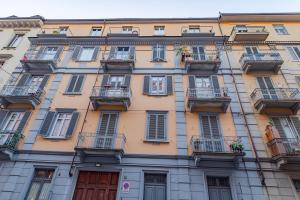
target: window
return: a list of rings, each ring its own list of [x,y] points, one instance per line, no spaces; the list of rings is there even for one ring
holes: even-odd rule
[[[153,46],[153,55],[152,57],[153,61],[164,61],[165,59],[165,46],[161,45],[155,45],[157,46]]]
[[[284,25],[282,24],[274,24],[273,26],[275,30],[278,35],[287,35],[288,33]]]
[[[43,80],[44,80],[44,76],[32,75],[34,76],[31,76],[29,80],[26,84],[28,86],[29,86],[28,92],[29,94],[32,93],[36,93],[40,87]]]
[[[245,25],[236,25],[235,28],[236,32],[248,32],[247,26]]]
[[[154,26],[154,35],[156,35],[161,36],[165,34],[165,26]]]
[[[227,177],[218,177],[208,176],[207,178],[208,192],[209,196],[209,200],[220,200],[218,199],[226,200],[230,200],[232,199],[231,195],[231,191],[230,187],[229,178]]]
[[[161,174],[145,173],[144,178],[144,200],[166,200],[167,195],[166,188],[166,174]]]
[[[293,179],[293,183],[295,188],[298,195],[299,198],[300,196],[300,180],[298,179]]]
[[[59,33],[62,34],[67,34],[69,28],[67,27],[60,27],[59,29]]]
[[[189,26],[189,33],[200,33],[200,27],[198,26]]]
[[[82,88],[84,77],[84,75],[72,75],[71,79],[70,80],[69,85],[66,91],[66,93],[80,93]]]
[[[33,178],[29,189],[27,195],[26,200],[44,200],[48,198],[48,196],[50,189],[51,182],[54,174],[54,170],[52,169],[36,169],[34,173],[34,177]]]
[[[8,117],[7,118],[6,123],[5,121],[3,128],[2,126],[2,131],[5,131],[12,132],[16,131],[19,126],[22,119],[23,119],[24,113],[25,112],[10,112]]]
[[[66,136],[67,130],[69,126],[71,120],[72,114],[73,113],[67,113],[61,112],[63,113],[57,113],[57,116],[56,114],[52,129],[50,133],[49,137],[58,138],[65,138]]]
[[[271,78],[272,77],[257,77],[257,82],[260,88],[260,91],[263,96],[264,99],[272,99],[276,100],[278,99],[278,95],[284,95],[283,91],[277,90],[276,89],[274,86],[273,82]],[[282,93],[282,94],[279,93],[283,92]],[[278,93],[280,94],[277,94]]]
[[[77,60],[82,61],[90,61],[92,60],[95,48],[93,47],[83,47],[81,50],[79,57],[79,59]]]
[[[123,26],[122,29],[122,33],[126,33],[124,34],[128,33],[132,33],[133,29],[133,27],[131,26]]]
[[[100,27],[92,27],[91,34],[89,35],[94,36],[101,36],[101,32],[102,28]]]
[[[95,147],[98,148],[112,148],[114,137],[115,139],[116,133],[116,129],[118,117],[118,113],[102,113],[98,129],[97,134],[98,135],[95,142]]]
[[[42,53],[41,55],[41,59],[44,60],[53,60],[55,57],[57,53],[58,47],[46,47]]]
[[[8,46],[9,47],[16,48],[21,42],[24,36],[24,34],[15,34],[15,35],[11,41],[10,42]]]
[[[196,47],[192,47],[193,55],[192,53],[193,60],[206,60],[206,57],[204,47],[200,46],[194,46]]]
[[[116,58],[117,59],[122,59],[120,60],[124,59],[128,59],[129,57],[129,47],[117,47]]]
[[[148,112],[147,114],[148,122],[147,135],[146,139],[151,141],[152,140],[159,141],[163,141],[167,140],[167,129],[166,125],[167,121],[167,112]]]
[[[293,61],[299,61],[300,59],[300,48],[296,46],[288,46],[287,49]]]
[[[166,93],[166,77],[151,77],[150,83],[151,81],[151,86],[150,90],[151,94],[159,95],[160,94],[165,95]]]
[[[274,124],[276,128],[279,133],[281,138],[287,138],[291,139],[300,138],[300,136],[297,130],[299,119],[296,117],[272,117],[272,121]]]

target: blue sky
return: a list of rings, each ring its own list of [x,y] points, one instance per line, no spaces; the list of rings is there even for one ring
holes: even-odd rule
[[[24,16],[30,16],[38,14],[48,18],[126,18],[139,17],[141,18],[148,17],[214,17],[218,16],[219,11],[224,12],[300,12],[300,0],[227,0],[147,0],[1,0],[0,17],[6,17],[11,15]]]

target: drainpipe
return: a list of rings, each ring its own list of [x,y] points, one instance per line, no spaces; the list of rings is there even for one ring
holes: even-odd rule
[[[70,166],[69,173],[69,177],[72,177],[74,173],[73,174],[73,169],[76,156],[77,156],[77,152],[75,149],[74,154],[72,160],[72,162]],[[80,130],[80,133],[82,133],[82,131],[83,131],[87,116],[91,103],[91,101],[89,101],[88,105],[85,111],[84,120]],[[97,73],[97,75],[93,85],[93,89],[95,87],[98,81],[99,76],[100,72],[101,69],[103,69],[99,66]],[[105,30],[106,25],[106,21],[104,18],[104,21],[103,30],[101,34],[101,38],[102,38]],[[106,51],[107,45],[107,37],[105,37],[104,53]],[[77,139],[77,143],[76,146],[78,146],[79,139],[78,141]]]
[[[260,160],[252,135],[249,127],[247,118],[245,117],[246,115],[243,107],[241,102],[241,98],[236,84],[235,76],[233,75],[232,64],[231,64],[227,50],[225,46],[226,46],[225,42],[223,43],[224,47],[224,50],[226,54],[226,56],[230,69],[230,73],[233,80],[233,84],[235,88],[240,106],[241,110],[241,114],[243,117],[249,138],[250,138],[252,148],[253,148],[255,156],[255,161],[258,165],[260,178],[261,180],[261,184],[264,186],[266,186],[265,181],[265,176],[264,176]],[[218,23],[219,29],[221,33],[222,36],[224,36],[220,23],[221,13],[219,14]],[[266,190],[268,193],[267,189],[266,187]]]

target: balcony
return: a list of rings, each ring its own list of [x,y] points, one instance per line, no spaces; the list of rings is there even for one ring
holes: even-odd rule
[[[115,72],[126,73],[130,73],[133,71],[135,64],[135,52],[129,52],[116,52],[114,53],[110,52],[108,53],[104,53],[100,62],[102,67],[105,72]]]
[[[199,72],[216,73],[219,69],[219,65],[220,67],[221,62],[219,58],[219,53],[216,51],[210,51],[204,54],[194,54],[183,56],[182,60],[185,64],[185,67],[188,72]]]
[[[279,53],[268,53],[250,54],[245,53],[240,57],[240,62],[242,66],[243,71],[245,71],[245,73],[258,72],[272,72],[276,74],[277,74],[280,69],[282,64],[283,64],[283,60],[280,55]]]
[[[211,166],[228,167],[235,167],[238,163],[240,158],[246,154],[243,151],[243,146],[240,141],[240,138],[236,137],[220,137],[206,138],[198,136],[192,136],[191,141],[193,156],[194,157],[196,166],[207,167]]]
[[[14,152],[19,141],[23,136],[23,135],[16,132],[4,131],[0,131],[0,160],[11,160]]]
[[[267,89],[263,89],[257,88],[252,92],[251,97],[254,103],[254,107],[261,113],[272,114],[276,113],[281,114],[295,114],[298,112],[300,104],[300,94],[298,89],[296,88],[283,88]]]
[[[135,37],[139,36],[140,31],[138,27],[110,27],[109,30],[109,34],[108,32],[107,36],[112,37]]]
[[[41,29],[37,35],[37,37],[44,38],[64,38],[69,36],[73,36],[73,35],[70,29],[63,30],[59,28],[45,28]]]
[[[0,101],[1,107],[5,108],[10,105],[13,104],[21,104],[30,105],[33,109],[42,102],[41,101],[40,99],[44,91],[39,88],[35,86],[24,86],[8,85],[4,85],[0,91]]]
[[[212,26],[197,26],[193,28],[186,26],[185,26],[181,28],[181,35],[184,37],[212,37],[216,34],[215,33]]]
[[[92,91],[90,98],[91,101],[94,109],[97,110],[120,110],[127,111],[131,103],[131,89],[127,87],[113,88],[109,86],[102,87],[96,86],[95,86]]]
[[[57,67],[57,63],[60,61],[58,57],[56,52],[50,53],[43,53],[39,54],[38,51],[30,51],[24,55],[20,62],[22,63],[23,69],[26,71],[24,72],[35,73],[41,73],[39,74],[52,73]]]
[[[98,132],[92,133],[83,133],[83,132],[79,134],[77,144],[75,150],[80,153],[80,157],[82,162],[90,162],[113,163],[120,163],[125,150],[126,138],[124,134],[117,133],[113,135],[102,135]]]
[[[191,112],[198,112],[202,111],[213,112],[226,112],[227,109],[232,99],[228,96],[226,88],[206,88],[202,87],[204,88],[188,88],[187,94],[188,100],[188,101],[187,105]]]
[[[236,26],[232,29],[231,36],[232,40],[235,41],[265,41],[267,38],[269,34],[269,33],[264,26]]]

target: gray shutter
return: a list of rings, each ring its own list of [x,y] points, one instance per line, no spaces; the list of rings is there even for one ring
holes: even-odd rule
[[[299,61],[300,55],[300,51],[298,47],[293,47],[294,50],[298,58]]]
[[[157,117],[157,128],[156,139],[163,140],[167,139],[166,138],[166,114],[158,114]]]
[[[291,121],[292,121],[297,132],[299,137],[300,137],[300,121],[298,117],[290,117]]]
[[[212,136],[215,138],[220,138],[221,134],[220,136],[220,133],[219,127],[218,120],[217,116],[210,116],[209,118],[211,130]]]
[[[99,47],[95,47],[94,50],[92,57],[92,59],[94,62],[97,58],[99,50]]]
[[[130,87],[131,76],[129,75],[125,75],[124,85],[127,89],[128,88]]]
[[[135,48],[136,47],[133,46],[129,47],[129,58],[130,60],[134,60],[135,58]]]
[[[291,47],[286,47],[289,53],[291,60],[298,60],[298,58],[294,51],[293,52],[293,48]]]
[[[156,139],[156,129],[157,119],[157,115],[155,114],[148,113],[148,132],[147,139]]]
[[[31,113],[30,111],[26,111],[24,114],[24,115],[21,121],[20,122],[20,123],[17,129],[17,133],[22,134],[22,132]]]
[[[201,117],[200,115],[200,120],[201,124],[200,122],[202,129],[202,137],[207,138],[211,138],[211,134],[212,136],[209,122],[209,116],[206,116],[202,115]]]
[[[50,134],[49,133],[51,126],[53,120],[55,116],[55,112],[51,111],[49,111],[46,116],[46,117],[43,122],[42,126],[40,130],[40,134],[44,136],[45,137],[46,137]]]
[[[144,76],[143,92],[143,94],[149,95],[150,93],[150,76]]]
[[[35,54],[35,59],[40,59],[42,54],[43,54],[45,50],[47,47],[45,46],[41,46],[38,51],[36,55]]]
[[[269,92],[272,98],[273,99],[277,99],[277,95],[275,89],[274,91],[274,87],[272,81],[270,77],[263,77],[263,79],[264,79],[267,86]]]
[[[193,76],[189,76],[189,88],[191,89],[195,89],[195,77]]]
[[[108,74],[104,75],[103,74],[102,84],[101,82],[101,87],[103,87],[109,83],[109,79],[110,75],[106,75]]]
[[[69,85],[66,92],[70,93],[74,91],[75,84],[78,77],[78,75],[72,75]]]
[[[72,56],[73,61],[74,60],[78,60],[78,58],[81,48],[81,46],[75,46]]]
[[[113,46],[111,46],[109,54],[109,59],[115,59],[116,57],[116,55],[117,47]]]
[[[79,112],[73,112],[72,115],[69,126],[66,133],[66,138],[72,137],[71,136],[74,131],[77,121],[79,117]]]
[[[4,110],[0,110],[0,130],[2,127],[2,125],[5,120],[6,117],[9,112],[9,111]]]
[[[161,46],[162,48],[160,50],[160,58],[161,60],[165,60],[165,56],[166,48],[165,46]]]
[[[168,76],[166,77],[167,81],[167,93],[168,95],[172,95],[173,91],[173,87],[172,76]]]
[[[218,77],[214,75],[212,76],[211,77],[212,83],[215,97],[219,97],[221,96],[220,85],[219,87]]]
[[[106,134],[110,136],[115,135],[116,133],[116,128],[117,116],[119,116],[115,113],[111,113],[109,119],[107,130],[107,133]]]
[[[85,75],[78,75],[77,77],[77,81],[75,86],[73,90],[75,92],[80,92],[83,84],[84,76]]]
[[[60,59],[59,58],[64,49],[64,47],[63,46],[59,46],[54,57],[54,60]]]
[[[156,61],[158,57],[157,56],[158,52],[157,51],[157,46],[153,46],[152,49],[152,60],[155,61]]]
[[[39,89],[41,89],[42,90],[45,86],[49,78],[49,75],[44,75],[43,79],[39,87]]]
[[[23,74],[19,81],[18,80],[17,86],[25,86],[25,85],[27,81],[30,77],[32,75],[28,74]]]
[[[286,136],[284,132],[284,130],[280,122],[280,118],[278,117],[272,117],[272,122],[273,120],[274,125],[278,132],[281,138],[286,138]]]
[[[257,77],[257,81],[259,86],[261,90],[262,95],[263,93],[263,98],[268,99],[270,99],[270,96],[268,92],[267,87],[264,81],[263,77]]]
[[[100,125],[98,129],[98,134],[102,135],[106,135],[107,125],[108,127],[109,114],[107,113],[103,113],[101,117]]]

